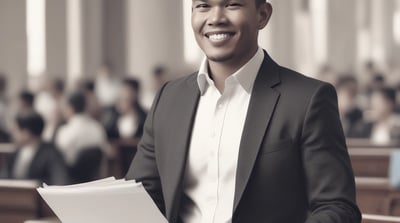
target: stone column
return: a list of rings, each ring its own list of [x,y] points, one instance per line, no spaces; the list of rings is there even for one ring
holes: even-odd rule
[[[126,50],[127,52],[126,29],[127,29],[126,22],[126,0],[103,0],[103,17],[102,21],[103,23],[102,34],[103,56],[102,60],[112,65],[114,73],[121,76],[127,73],[126,59],[127,55]]]
[[[393,16],[396,8],[393,0],[387,0],[385,1],[371,1],[371,33],[372,59],[378,63],[381,67],[385,67],[388,61],[392,59],[394,51],[394,44],[393,21]]]
[[[60,78],[65,78],[67,71],[67,36],[66,4],[66,0],[51,0],[46,2],[46,63],[47,67],[46,72],[49,76]]]
[[[82,77],[89,78],[94,77],[98,67],[102,64],[103,60],[103,1],[95,0],[82,0],[82,38],[83,46],[82,53],[83,54],[82,61]]]
[[[357,51],[357,44],[356,1],[340,0],[336,0],[334,1],[328,0],[327,11],[327,59],[327,63],[340,71],[344,71],[353,70],[355,63],[356,65]]]
[[[152,78],[150,74],[154,66],[158,64],[162,64],[168,67],[174,72],[174,69],[183,65],[184,61],[184,38],[182,1],[138,0],[127,0],[126,3],[126,40],[127,44],[126,69],[129,74],[134,76],[141,80],[143,84],[144,103],[147,107],[152,101],[152,91],[151,86]]]
[[[260,44],[265,47],[267,47],[270,54],[277,62],[284,66],[295,68],[294,51],[295,38],[294,27],[294,12],[295,6],[294,1],[270,0],[273,7],[273,14],[269,24],[266,29],[266,31],[263,31],[260,36]],[[264,39],[262,38],[270,38],[270,40]]]
[[[20,0],[0,0],[0,48],[1,46],[0,55],[0,70],[6,74],[8,79],[8,95],[13,96],[22,88],[27,86],[27,50],[26,27],[26,1]]]

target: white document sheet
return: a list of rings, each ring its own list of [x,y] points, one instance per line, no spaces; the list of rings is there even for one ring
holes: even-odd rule
[[[113,222],[120,223],[167,223],[167,221],[161,213],[141,184],[134,181],[117,180],[114,178],[107,178],[105,179],[83,184],[64,186],[45,186],[37,189],[39,193],[58,217],[62,223],[109,223]]]

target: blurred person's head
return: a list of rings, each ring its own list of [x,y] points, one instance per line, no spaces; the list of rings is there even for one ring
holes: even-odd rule
[[[370,84],[370,87],[372,91],[379,90],[385,87],[385,78],[383,74],[379,73],[375,73]]]
[[[68,94],[65,100],[64,99],[63,108],[63,112],[66,119],[69,119],[74,116],[78,114],[82,114],[85,112],[86,106],[86,97],[84,93],[79,91],[80,92],[74,92],[69,95]]]
[[[47,81],[47,85],[46,88],[47,90],[52,96],[57,97],[62,96],[64,92],[65,86],[65,81],[59,78],[54,78],[56,79],[51,79]]]
[[[7,82],[7,78],[5,74],[1,72],[0,73],[0,96],[4,96],[5,92],[6,94]]]
[[[29,111],[34,109],[34,105],[35,97],[33,93],[27,90],[22,90],[18,95],[16,103],[17,109],[17,111],[21,112],[25,111]]]
[[[371,106],[373,119],[376,121],[381,121],[385,120],[390,117],[391,117],[394,112],[395,107],[396,103],[396,93],[395,89],[386,87],[382,88],[374,91],[373,92],[371,96]]]
[[[95,91],[95,84],[94,80],[90,79],[83,79],[78,82],[78,91],[79,91],[83,92],[87,94],[90,93],[94,93]]]
[[[84,82],[83,86],[83,90],[86,92],[94,92],[95,88],[95,84],[94,81],[90,80],[88,80]]]
[[[104,77],[109,78],[113,76],[113,67],[111,63],[109,62],[105,62],[103,63],[98,67],[97,71],[97,75],[100,77]]]
[[[13,138],[15,143],[20,146],[29,145],[29,144],[38,142],[41,138],[41,137],[45,124],[44,120],[40,114],[32,110],[18,113],[15,119],[15,123],[13,131]]]
[[[366,61],[364,65],[364,69],[369,72],[374,73],[376,69],[375,70],[375,65],[374,61],[370,60],[367,60],[369,61]]]
[[[338,79],[335,86],[337,91],[338,97],[339,112],[342,114],[346,113],[348,111],[352,108],[353,108],[356,102],[355,101],[356,98],[358,93],[358,84],[357,79],[353,76],[355,75],[348,74],[344,75],[341,75]]]
[[[167,80],[167,69],[166,67],[162,65],[155,66],[152,73],[155,85],[155,86],[157,89],[157,90],[161,88]]]
[[[127,113],[136,109],[140,106],[139,103],[140,81],[133,79],[125,79],[122,84],[118,97],[117,106],[117,110],[122,114],[123,114]]]
[[[337,82],[336,77],[337,79],[337,75],[335,69],[331,66],[327,64],[324,65],[320,67],[318,72],[317,73],[317,77],[318,79],[329,83],[334,84]]]

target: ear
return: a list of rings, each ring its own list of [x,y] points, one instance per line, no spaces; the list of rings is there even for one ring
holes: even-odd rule
[[[272,5],[268,2],[261,4],[258,9],[259,20],[258,22],[259,30],[262,30],[268,23],[270,19],[273,12],[273,10]]]

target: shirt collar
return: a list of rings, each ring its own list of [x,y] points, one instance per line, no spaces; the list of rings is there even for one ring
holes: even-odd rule
[[[262,63],[264,59],[264,54],[262,48],[259,47],[257,51],[253,57],[243,66],[229,77],[228,76],[227,80],[231,79],[234,80],[241,85],[246,92],[250,94],[252,90],[255,80]],[[205,57],[202,62],[199,69],[197,80],[198,86],[202,96],[209,86],[215,86],[213,81],[210,77],[208,71],[208,61],[206,57]]]

